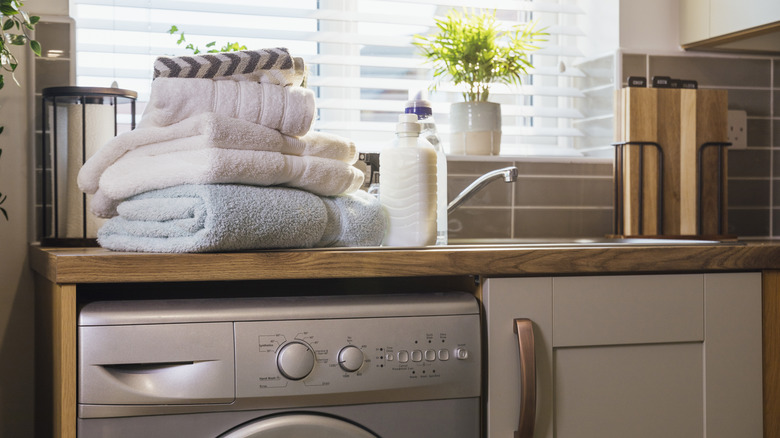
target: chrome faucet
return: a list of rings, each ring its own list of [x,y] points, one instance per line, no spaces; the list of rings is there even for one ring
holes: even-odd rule
[[[517,181],[518,169],[514,166],[499,169],[486,173],[473,182],[454,198],[449,204],[447,208],[447,213],[451,214],[456,208],[494,180],[503,177],[504,181],[508,183]]]

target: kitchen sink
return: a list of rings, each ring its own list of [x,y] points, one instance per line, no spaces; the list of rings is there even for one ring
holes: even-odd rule
[[[544,247],[559,246],[564,247],[573,246],[577,247],[586,246],[673,246],[690,245],[733,244],[737,244],[737,241],[721,241],[715,240],[648,238],[620,238],[597,237],[593,238],[453,238],[447,243],[451,246],[517,246]]]

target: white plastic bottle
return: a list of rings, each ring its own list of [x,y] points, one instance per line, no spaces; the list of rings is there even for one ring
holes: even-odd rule
[[[447,161],[443,146],[438,135],[432,111],[431,103],[426,99],[423,91],[417,91],[413,96],[410,92],[410,99],[406,104],[405,113],[416,114],[421,128],[420,136],[424,138],[430,142],[436,152],[437,160],[437,234],[436,245],[446,245],[448,241],[447,182]]]
[[[436,192],[437,188],[436,165],[436,152],[430,143],[419,136],[421,127],[417,122],[417,116],[413,114],[400,114],[396,130],[397,138],[393,143],[382,149],[380,156],[381,181],[380,186],[380,201],[388,216],[388,227],[383,244],[389,246],[424,246],[436,244]]]

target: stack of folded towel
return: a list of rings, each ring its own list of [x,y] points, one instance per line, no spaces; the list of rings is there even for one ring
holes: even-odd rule
[[[284,48],[221,54],[157,59],[150,99],[137,129],[118,135],[97,151],[83,166],[78,177],[79,188],[91,196],[90,209],[97,217],[110,218],[98,232],[98,243],[112,250],[167,252],[189,252],[325,246],[373,246],[382,242],[386,222],[378,201],[357,189],[363,184],[363,173],[351,165],[358,159],[354,143],[343,137],[310,130],[315,114],[314,93],[300,86],[303,76],[302,60],[291,57]]]

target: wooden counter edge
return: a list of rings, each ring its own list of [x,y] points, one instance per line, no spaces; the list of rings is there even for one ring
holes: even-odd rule
[[[643,273],[701,271],[734,271],[780,269],[780,242],[764,244],[744,244],[616,246],[525,247],[519,246],[469,247],[432,247],[416,249],[372,248],[348,249],[277,250],[230,253],[166,254],[112,252],[99,248],[66,249],[30,247],[31,266],[39,274],[55,283],[162,282],[350,278],[414,277],[464,275],[503,276],[617,273]]]

